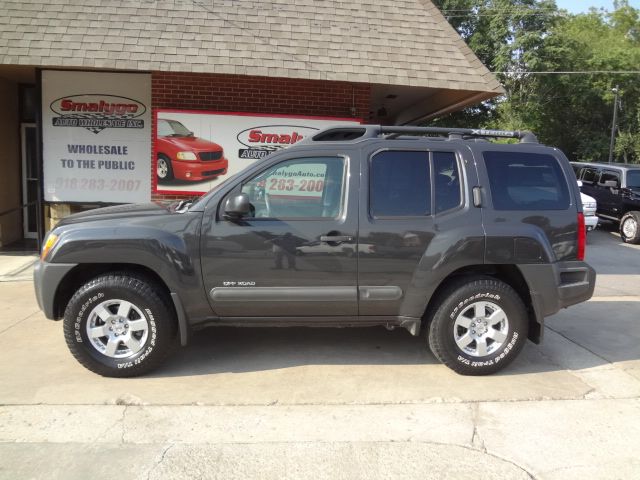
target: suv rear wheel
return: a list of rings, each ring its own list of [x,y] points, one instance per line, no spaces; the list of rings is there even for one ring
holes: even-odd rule
[[[620,234],[622,239],[625,243],[638,244],[640,243],[640,212],[632,211],[623,216],[620,222]]]
[[[76,359],[86,368],[101,375],[111,377],[130,377],[144,374],[159,366],[169,352],[176,336],[176,323],[172,308],[158,291],[158,287],[152,281],[123,273],[102,275],[90,281],[78,289],[67,306],[64,316],[64,332],[67,345]]]
[[[520,297],[511,286],[490,277],[476,277],[453,283],[440,297],[440,302],[437,306],[429,328],[428,342],[431,350],[440,361],[458,373],[466,375],[485,375],[497,372],[506,366],[516,357],[526,341],[528,332],[528,321],[525,307]]]

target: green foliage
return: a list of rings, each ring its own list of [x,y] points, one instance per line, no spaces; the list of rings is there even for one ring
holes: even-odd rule
[[[525,72],[622,71],[640,69],[640,12],[629,5],[627,0],[615,1],[615,11],[610,13],[593,9],[587,14],[572,15],[557,9],[554,0],[436,0],[435,2],[488,68],[497,73],[507,92],[507,96],[435,121],[440,125],[466,126],[534,130],[543,142],[559,147],[574,160],[605,160],[608,156],[614,97],[613,88],[619,84],[621,109],[615,154],[618,160],[640,163],[640,75],[606,74],[534,74]]]

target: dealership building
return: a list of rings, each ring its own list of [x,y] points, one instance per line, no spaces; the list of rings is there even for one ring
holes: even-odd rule
[[[0,24],[0,144],[0,248],[14,244],[34,245],[55,222],[70,213],[107,204],[173,200],[200,194],[230,174],[274,151],[296,142],[312,132],[335,123],[418,124],[502,94],[503,89],[429,0],[393,0],[382,2],[328,0],[218,1],[208,0],[124,1],[52,0],[45,2],[4,0]]]

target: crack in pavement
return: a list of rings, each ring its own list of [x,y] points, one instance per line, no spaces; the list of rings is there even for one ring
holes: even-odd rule
[[[284,441],[262,442],[232,442],[224,445],[244,446],[259,445],[285,445],[293,444],[298,445],[302,444],[315,445],[332,444],[367,445],[395,443],[410,443],[424,445],[430,445],[444,447],[455,447],[470,451],[474,451],[498,461],[506,463],[521,471],[532,480],[536,480],[536,477],[526,468],[511,459],[505,458],[490,451],[465,444],[451,443],[445,443],[433,441],[394,441],[390,440],[368,441],[331,441],[302,441],[288,442]],[[151,476],[165,460],[169,450],[179,445],[186,446],[193,445],[188,443],[171,443],[164,448],[158,460],[150,467],[145,476],[146,480],[151,480]],[[221,444],[213,443],[207,443],[203,444],[198,444],[199,447],[211,447]],[[218,452],[219,456],[223,452]]]
[[[559,331],[545,324],[545,328],[547,328],[575,345],[576,345],[609,364],[612,364],[613,362],[599,354],[593,351],[585,346],[570,338],[566,335]]]
[[[18,325],[28,319],[41,312],[40,311],[39,309],[14,323],[2,330],[0,330],[0,334],[2,334],[6,332],[12,328]]]
[[[147,473],[146,478],[148,480],[150,480],[152,474],[154,470],[156,470],[163,462],[164,461],[168,451],[176,445],[174,444],[169,444],[169,445],[165,447],[160,456],[160,459],[153,465],[152,465]]]
[[[121,443],[125,445],[125,435],[126,431],[125,422],[125,417],[129,406],[125,405],[122,413],[121,422],[122,429],[121,434]]]
[[[473,428],[472,436],[470,443],[471,445],[484,453],[488,452],[487,451],[484,442],[480,437],[478,429],[478,423],[480,415],[479,408],[479,404],[470,404],[471,410],[471,417]]]

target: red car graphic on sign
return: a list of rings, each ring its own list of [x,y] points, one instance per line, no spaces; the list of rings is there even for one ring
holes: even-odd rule
[[[157,155],[156,174],[159,183],[166,182],[174,179],[192,181],[212,180],[227,173],[228,167],[228,161],[224,156],[223,148],[216,143],[197,137],[179,121],[168,119],[158,119],[156,143],[155,147]]]

